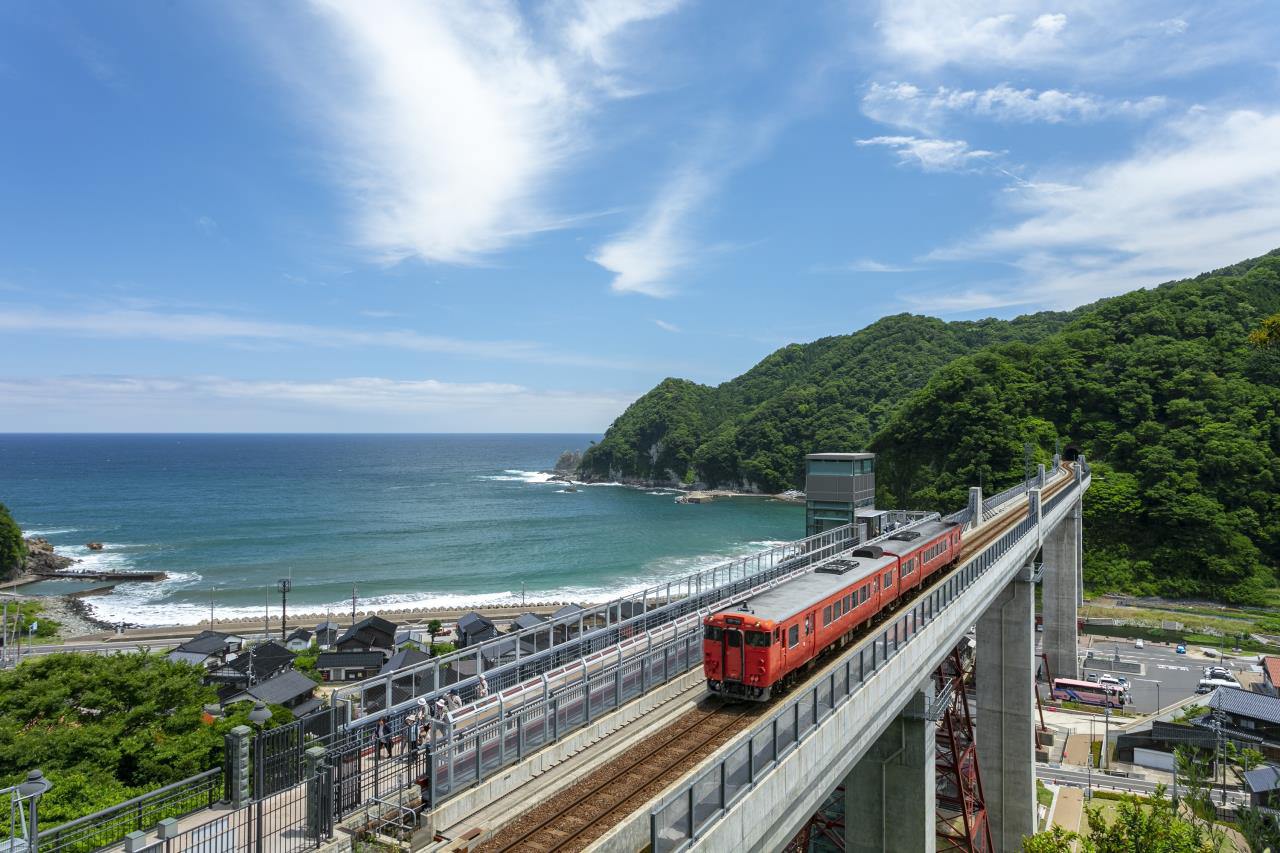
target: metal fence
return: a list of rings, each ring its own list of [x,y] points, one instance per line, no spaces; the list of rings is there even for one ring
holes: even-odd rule
[[[322,768],[305,782],[267,799],[255,801],[239,808],[230,809],[204,822],[134,848],[135,853],[287,853],[316,848],[333,836],[333,806],[336,793],[331,768]]]
[[[577,611],[526,629],[514,631],[452,653],[335,691],[333,703],[351,702],[353,720],[407,704],[421,695],[430,698],[452,688],[464,693],[473,687],[482,672],[493,687],[493,673],[520,679],[548,670],[614,644],[622,637],[665,623],[705,604],[716,591],[773,569],[786,569],[815,554],[848,547],[858,539],[855,526],[847,525],[723,563],[671,582]],[[887,521],[901,525],[926,514],[897,511]]]
[[[1035,528],[1035,519],[1028,517],[925,595],[878,634],[864,640],[839,660],[827,675],[792,698],[753,730],[749,738],[716,763],[663,799],[650,813],[651,850],[655,853],[683,850],[720,817],[822,722],[860,690],[863,685],[926,625],[955,601],[1021,539]],[[1060,500],[1077,492],[1075,488],[1066,488],[1054,496]]]
[[[120,842],[129,832],[150,830],[164,818],[178,818],[212,806],[223,797],[223,769],[214,769],[50,829],[39,831],[37,848],[43,853],[85,853]]]

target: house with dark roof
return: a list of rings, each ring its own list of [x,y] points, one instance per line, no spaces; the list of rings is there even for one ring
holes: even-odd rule
[[[483,642],[497,636],[498,632],[494,622],[474,611],[457,620],[457,647],[461,648]]]
[[[1249,793],[1251,805],[1275,808],[1280,802],[1280,767],[1269,764],[1265,764],[1243,773],[1244,787]]]
[[[558,644],[574,638],[579,635],[579,625],[576,618],[584,613],[584,608],[575,604],[569,604],[561,607],[552,614],[551,620],[558,623],[554,629],[554,643]],[[588,630],[584,624],[583,631]],[[563,619],[564,623],[559,623]]]
[[[205,630],[179,645],[168,654],[168,660],[175,662],[183,662],[212,669],[220,666],[240,652],[244,644],[243,638],[215,631]]]
[[[299,652],[303,651],[310,647],[313,637],[313,633],[303,628],[297,628],[286,637],[285,646],[292,651]]]
[[[252,647],[220,666],[211,670],[205,678],[208,683],[244,689],[267,680],[291,668],[295,654],[277,641],[272,640]]]
[[[520,652],[522,656],[531,654],[551,647],[551,630],[548,625],[547,630],[540,631],[536,630],[519,638]],[[514,633],[547,625],[548,620],[544,617],[531,613],[526,613],[517,617],[512,623],[509,632]]]
[[[398,650],[380,669],[380,674],[386,674],[392,672],[430,660],[431,656],[426,653],[415,648]]]
[[[380,649],[371,651],[350,651],[328,652],[319,655],[316,662],[316,669],[326,682],[356,681],[376,675],[387,660],[386,656]]]
[[[1264,656],[1261,661],[1263,673],[1263,678],[1260,692],[1273,696],[1280,696],[1280,657],[1272,656]]]
[[[374,615],[365,618],[351,627],[333,644],[337,650],[342,652],[363,651],[381,651],[385,660],[394,651],[397,626],[393,623],[378,616]]]
[[[316,626],[314,633],[314,638],[316,642],[323,650],[332,647],[342,633],[341,628],[337,622],[331,620],[327,620]]]
[[[1205,704],[1216,712],[1222,721],[1222,728],[1224,735],[1259,749],[1270,757],[1280,757],[1280,698],[1235,687],[1217,687]],[[1211,721],[1207,716],[1197,721],[1197,726],[1208,727]]]
[[[301,672],[294,670],[286,670],[262,682],[254,684],[242,690],[238,689],[233,693],[229,693],[223,704],[224,706],[243,700],[255,700],[288,708],[292,711],[295,717],[300,717],[321,706],[322,700],[313,697],[317,684]]]

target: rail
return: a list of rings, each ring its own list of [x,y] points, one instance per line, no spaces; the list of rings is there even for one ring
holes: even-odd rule
[[[869,678],[980,578],[1021,539],[1033,531],[1037,520],[1029,516],[1005,533],[895,618],[890,626],[865,639],[835,662],[828,674],[787,701],[765,721],[758,725],[740,746],[669,795],[650,811],[651,850],[656,853],[684,850],[764,776],[768,774],[824,720],[859,691]],[[1078,489],[1069,487],[1056,493],[1047,504],[1054,505],[1068,495],[1076,495]]]
[[[223,790],[223,771],[215,768],[56,827],[41,830],[38,835],[38,849],[43,853],[84,853],[120,842],[131,832],[151,830],[163,818],[178,818],[211,806],[222,798]]]

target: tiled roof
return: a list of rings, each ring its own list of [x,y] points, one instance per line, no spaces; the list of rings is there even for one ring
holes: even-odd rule
[[[415,649],[407,649],[396,653],[381,667],[380,674],[389,673],[412,665],[430,660],[430,655]]]
[[[1252,793],[1260,793],[1280,789],[1280,769],[1272,765],[1262,765],[1244,774],[1245,785]]]
[[[317,684],[306,676],[295,670],[288,670],[267,680],[249,687],[244,691],[257,699],[272,704],[280,704],[312,692]]]
[[[1266,656],[1262,660],[1262,665],[1268,681],[1274,686],[1280,686],[1280,657]]]
[[[1213,693],[1207,703],[1208,707],[1217,709],[1236,717],[1244,717],[1280,725],[1280,698],[1232,687],[1219,687]]]
[[[376,650],[371,652],[333,652],[320,654],[317,658],[316,669],[347,668],[380,668],[385,660],[384,655]]]
[[[175,651],[192,653],[215,654],[224,650],[230,637],[223,633],[205,630],[176,647]]]

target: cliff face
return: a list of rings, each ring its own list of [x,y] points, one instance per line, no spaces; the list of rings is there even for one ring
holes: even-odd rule
[[[818,450],[863,450],[881,424],[902,400],[923,386],[936,369],[956,358],[993,342],[1038,340],[1062,327],[1072,315],[1064,313],[1040,313],[1009,321],[945,322],[932,318],[905,314],[886,317],[854,334],[822,339],[809,344],[792,344],[771,354],[745,374],[714,388],[670,377],[632,404],[612,425],[602,440],[585,452],[578,473],[582,478],[667,486],[681,484],[773,493],[802,485],[802,455]]]
[[[25,539],[27,555],[21,571],[30,574],[41,572],[51,572],[65,569],[75,564],[77,560],[54,553],[54,548],[46,539],[39,537],[29,537]]]

